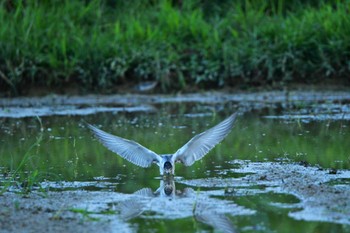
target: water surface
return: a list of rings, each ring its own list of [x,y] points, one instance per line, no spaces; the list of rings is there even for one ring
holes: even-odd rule
[[[22,169],[16,176],[19,181],[23,181],[35,171],[39,186],[34,186],[32,190],[44,190],[49,193],[65,193],[69,196],[72,192],[84,199],[84,193],[93,194],[89,201],[75,201],[67,211],[80,215],[96,218],[111,221],[117,221],[124,231],[153,232],[181,231],[185,232],[202,231],[257,232],[349,232],[350,219],[343,216],[333,219],[330,215],[317,217],[304,213],[309,209],[315,212],[305,200],[310,194],[284,185],[283,181],[316,184],[327,183],[325,190],[330,186],[334,192],[342,189],[349,193],[349,181],[350,157],[348,143],[350,139],[349,121],[345,118],[319,117],[320,115],[302,112],[305,106],[295,108],[265,107],[253,110],[242,111],[232,131],[225,140],[201,160],[189,168],[177,163],[172,195],[165,195],[158,167],[140,168],[124,160],[103,147],[92,135],[85,123],[93,124],[110,133],[136,141],[159,154],[173,153],[195,135],[213,126],[238,109],[236,105],[229,103],[221,105],[200,103],[174,104],[157,104],[157,111],[123,112],[109,112],[78,116],[53,116],[18,118],[2,118],[0,130],[0,159],[2,179],[6,181],[6,177],[23,163]],[[221,223],[221,225],[210,224],[209,218]],[[13,186],[8,189],[15,193],[20,187]],[[274,171],[283,178],[278,178],[270,176]],[[340,207],[334,202],[335,214]],[[132,208],[136,213],[126,210],[124,206]],[[323,179],[312,180],[315,174]],[[282,177],[284,168],[289,175]],[[294,173],[297,179],[288,180]],[[305,115],[314,117],[300,117],[301,112]],[[277,169],[279,165],[286,167]]]

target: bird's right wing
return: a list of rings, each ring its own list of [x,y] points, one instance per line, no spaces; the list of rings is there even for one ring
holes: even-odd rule
[[[152,163],[157,162],[155,163],[160,163],[160,156],[136,142],[119,137],[105,132],[89,124],[88,126],[93,132],[98,140],[106,147],[113,152],[132,163],[141,167],[150,167]]]
[[[229,218],[222,213],[218,213],[213,209],[207,206],[203,201],[199,202],[197,201],[195,205],[193,213],[196,220],[213,227],[221,232],[228,233],[233,233],[237,232],[236,228],[234,226],[231,222]]]

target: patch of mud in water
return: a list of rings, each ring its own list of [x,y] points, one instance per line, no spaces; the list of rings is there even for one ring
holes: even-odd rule
[[[41,184],[41,188],[51,191],[69,191],[67,190],[76,191],[74,190],[79,191],[83,190],[88,191],[95,191],[99,190],[108,191],[113,191],[118,183],[108,182],[103,181],[96,182],[98,181],[92,182],[83,182],[75,181],[73,182],[42,182]]]
[[[264,116],[265,118],[274,119],[292,120],[296,119],[300,120],[304,122],[308,122],[314,120],[320,121],[331,120],[350,120],[350,104],[341,104],[329,103],[325,104],[311,105],[309,106],[293,107],[297,109],[289,110],[284,110],[281,115],[270,115]]]
[[[287,109],[293,106],[318,104],[339,102],[344,103],[350,101],[350,95],[348,92],[292,91],[288,92],[282,91],[272,91],[270,92],[243,93],[231,94],[216,92],[210,92],[198,94],[164,95],[142,95],[138,94],[122,95],[108,95],[104,96],[98,95],[76,96],[53,95],[42,97],[0,98],[0,117],[17,117],[15,118],[34,116],[69,115],[83,115],[92,114],[100,112],[118,112],[122,111],[131,112],[151,112],[156,111],[156,105],[175,103],[183,103],[216,104],[235,103],[241,112],[257,109],[258,110],[266,107]],[[188,117],[200,117],[204,115],[188,115]],[[202,114],[207,115],[212,113],[212,111]]]
[[[50,191],[46,193],[47,197],[43,198],[34,192],[30,193],[23,198],[11,192],[6,192],[1,199],[1,203],[3,207],[0,211],[0,224],[2,228],[9,231],[21,229],[20,231],[25,232],[29,230],[33,232],[37,230],[42,232],[57,227],[56,223],[61,223],[63,227],[59,230],[66,230],[66,232],[73,232],[73,227],[82,222],[86,229],[95,229],[99,224],[102,230],[110,232],[135,232],[135,225],[128,222],[133,219],[156,220],[195,219],[208,225],[216,229],[226,232],[237,232],[228,216],[232,216],[253,215],[255,211],[239,205],[230,200],[226,200],[218,198],[213,198],[211,192],[197,190],[187,187],[177,190],[175,180],[160,180],[159,188],[156,191],[146,187],[138,190],[131,194],[107,191],[85,191],[86,186],[97,185],[97,182],[45,182],[42,185],[49,189],[56,189],[61,188],[61,192]],[[17,222],[24,223],[19,228]],[[110,182],[103,183],[107,188]],[[75,189],[75,191],[65,191],[63,190]],[[79,225],[76,229],[84,229]],[[98,220],[98,224],[94,223]]]
[[[11,193],[6,193],[1,197],[0,224],[2,232],[94,232],[116,232],[116,228],[120,232],[134,232],[132,224],[124,221],[117,217],[113,217],[113,221],[105,220],[105,214],[97,212],[93,214],[89,214],[89,206],[98,205],[98,201],[111,202],[124,198],[117,193],[77,191],[74,192],[69,191],[65,192],[50,192],[46,198],[34,193],[29,194],[24,198],[18,195]],[[98,209],[94,206],[94,209]]]
[[[310,115],[306,115],[294,114],[278,116],[264,116],[265,118],[274,119],[292,120],[295,119],[301,120],[302,122],[307,123],[314,120],[320,121],[331,120],[350,120],[350,113],[342,113],[340,114],[326,114]]]
[[[52,191],[56,192],[71,191],[113,191],[115,190],[118,183],[114,182],[96,181],[83,181],[85,182],[80,181],[66,182],[67,181],[54,182],[46,181],[39,184],[32,185],[34,186],[29,188],[31,192],[35,191],[39,192],[46,191],[44,192]],[[18,193],[22,193],[26,187],[21,184],[22,183],[17,183],[19,184],[11,185],[5,189],[9,192]],[[1,184],[2,181],[6,182],[6,180],[4,179],[0,179],[0,184]],[[0,185],[0,190],[1,190],[2,187]]]
[[[269,92],[259,92],[230,94],[219,92],[210,92],[198,94],[163,95],[142,95],[138,94],[116,95],[97,95],[75,96],[53,95],[42,97],[30,97],[8,98],[0,98],[0,106],[32,106],[55,105],[83,105],[130,104],[136,105],[134,104],[146,103],[150,104],[194,102],[201,103],[223,103],[228,101],[247,102],[277,103],[290,101],[295,102],[305,101],[312,102],[337,101],[350,100],[350,92],[332,91],[291,91],[287,92],[283,91],[271,91]]]
[[[210,116],[213,114],[211,113],[191,113],[187,114],[184,114],[185,117],[192,118],[197,118]]]
[[[102,112],[110,112],[114,113],[123,112],[154,112],[155,108],[151,106],[147,106],[145,105],[141,106],[123,107],[83,107],[67,105],[62,105],[58,106],[53,106],[31,107],[8,107],[0,109],[0,117],[17,118],[21,118],[35,116],[42,116],[65,115],[87,115],[94,114]]]
[[[263,162],[263,163],[235,160],[230,163],[237,165],[240,164],[241,168],[233,169],[237,173],[247,173],[247,175],[241,178],[229,179],[215,178],[187,180],[181,180],[180,182],[190,186],[212,188],[224,187],[223,188],[233,187],[236,195],[254,195],[268,192],[289,194],[294,196],[301,201],[292,207],[300,209],[298,210],[289,212],[289,216],[297,220],[316,221],[322,221],[343,224],[350,224],[350,187],[347,182],[350,178],[350,171],[346,170],[338,170],[335,175],[326,170],[315,167],[306,167],[295,164],[275,162]],[[261,187],[258,189],[250,189],[251,186],[256,187]],[[333,186],[329,183],[337,183]]]

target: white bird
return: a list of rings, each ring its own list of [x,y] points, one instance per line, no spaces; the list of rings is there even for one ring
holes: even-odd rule
[[[150,167],[154,162],[159,166],[161,175],[174,175],[175,169],[175,162],[180,162],[187,166],[191,166],[194,162],[203,158],[206,154],[226,137],[231,130],[234,122],[237,116],[236,112],[220,123],[213,127],[195,136],[173,154],[167,154],[159,155],[136,142],[107,133],[89,124],[87,125],[93,132],[99,141],[110,150],[123,158],[136,165],[142,167]]]

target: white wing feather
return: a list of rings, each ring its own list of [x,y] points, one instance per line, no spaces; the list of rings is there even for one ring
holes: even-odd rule
[[[194,216],[196,220],[213,227],[221,232],[228,233],[233,233],[237,232],[236,228],[232,225],[232,223],[228,217],[227,217],[222,213],[218,213],[203,202],[197,202],[195,206],[194,212]]]
[[[217,125],[206,131],[199,134],[194,137],[176,152],[173,157],[173,161],[178,161],[182,162],[186,166],[190,166],[196,161],[202,158],[213,148],[225,138],[231,130],[237,115],[237,113],[235,113]]]
[[[150,167],[153,162],[160,162],[160,157],[156,153],[144,147],[136,142],[112,135],[101,130],[89,124],[88,126],[93,132],[99,141],[106,147],[113,152],[132,163],[141,167]]]

